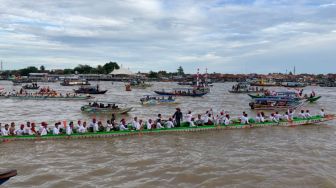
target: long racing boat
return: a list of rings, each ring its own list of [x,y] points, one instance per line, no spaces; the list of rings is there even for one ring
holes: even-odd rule
[[[103,138],[123,136],[135,136],[145,134],[149,134],[170,133],[175,134],[179,132],[188,132],[211,131],[216,131],[232,129],[248,129],[252,128],[273,127],[273,126],[280,127],[290,127],[310,125],[314,125],[333,120],[335,119],[335,115],[326,115],[325,117],[319,116],[314,116],[310,118],[304,119],[300,118],[296,118],[292,121],[269,122],[259,123],[244,124],[238,123],[234,123],[227,125],[211,125],[190,127],[187,122],[182,123],[180,127],[169,128],[146,130],[148,129],[142,129],[137,131],[133,130],[120,131],[102,132],[98,132],[94,133],[92,132],[80,134],[76,133],[76,134],[67,135],[63,134],[59,135],[54,135],[50,134],[43,136],[25,135],[27,136],[0,136],[0,141],[8,141],[31,140],[45,140],[52,139],[50,140],[61,139],[82,139],[99,138]]]

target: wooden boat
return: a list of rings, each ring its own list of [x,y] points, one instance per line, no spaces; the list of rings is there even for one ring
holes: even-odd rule
[[[68,101],[73,100],[86,100],[91,99],[94,97],[88,96],[82,96],[84,95],[78,96],[56,96],[38,95],[8,95],[3,97],[4,98],[15,99],[24,100],[64,100]]]
[[[129,84],[131,87],[131,88],[138,89],[145,89],[152,86],[152,84],[145,83],[145,82],[139,79],[133,79],[135,80],[131,80]]]
[[[87,80],[71,79],[65,79],[64,81],[60,83],[60,85],[65,86],[79,86],[90,85],[90,84]]]
[[[304,100],[311,103],[315,102],[322,98],[322,96],[313,96],[307,97],[309,96],[302,97],[298,97],[297,93],[293,92],[277,92],[275,96],[262,95],[258,94],[257,95],[247,94],[253,99],[267,98],[270,99],[281,99],[298,100],[296,101]]]
[[[267,98],[262,98],[258,99],[255,99],[255,101],[250,103],[249,104],[252,110],[279,110],[283,109],[284,110],[291,109],[295,109],[304,105],[304,103],[298,101],[285,99]]]
[[[250,84],[245,82],[240,82],[242,83],[239,83],[235,85],[233,85],[231,90],[228,91],[231,93],[239,94],[254,93],[258,93],[266,91],[263,89],[265,88],[260,88],[251,86]]]
[[[81,87],[78,89],[73,91],[76,93],[79,94],[104,94],[109,90],[100,90],[98,85],[95,87]]]
[[[1,185],[6,182],[11,178],[16,176],[17,174],[17,170],[3,170],[5,171],[0,171],[0,185]]]
[[[169,133],[173,134],[187,132],[213,131],[227,130],[234,129],[244,129],[255,128],[270,127],[274,126],[279,127],[290,127],[310,125],[317,125],[317,124],[333,120],[335,119],[335,115],[327,115],[326,117],[316,116],[311,117],[306,119],[294,118],[294,120],[289,122],[290,121],[270,122],[259,123],[243,124],[236,122],[229,125],[209,125],[193,127],[189,127],[189,124],[185,122],[181,123],[181,127],[177,127],[169,129],[166,128],[162,129],[156,129],[150,130],[144,129],[137,131],[132,130],[124,131],[99,132],[95,133],[90,132],[82,134],[62,135],[53,135],[49,134],[44,136],[36,136],[32,135],[22,136],[0,136],[0,140],[3,141],[37,140],[41,140],[72,139],[82,139],[103,138],[123,136],[136,136],[144,134],[152,134]]]
[[[156,93],[160,95],[171,96],[184,96],[197,97],[201,97],[207,94],[209,92],[203,91],[202,91],[192,88],[184,88],[180,89],[174,89],[170,91],[167,91],[163,89],[162,91],[153,91]]]
[[[125,114],[129,112],[134,108],[130,107],[126,107],[126,105],[125,104],[110,102],[94,102],[94,103],[82,106],[81,109],[82,112],[98,114]]]
[[[281,84],[283,87],[296,88],[301,88],[306,87],[306,84],[298,82],[285,82]]]
[[[22,88],[26,90],[36,90],[40,88],[40,86],[34,85],[24,85]]]
[[[141,104],[144,105],[153,105],[170,104],[178,104],[176,100],[176,99],[171,96],[166,97],[164,96],[155,96],[148,95],[144,96],[144,97],[140,99]]]

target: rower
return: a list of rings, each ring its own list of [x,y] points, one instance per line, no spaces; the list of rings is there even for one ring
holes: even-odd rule
[[[82,125],[78,128],[78,133],[81,133],[82,134],[87,132],[87,124],[85,120]]]
[[[9,134],[9,125],[7,124],[5,124],[5,127],[1,129],[1,136],[8,136]]]
[[[173,120],[174,119],[170,118],[169,119],[166,123],[166,128],[168,128],[169,129],[174,127]]]
[[[203,126],[204,124],[204,122],[201,115],[202,114],[198,114],[198,116],[195,122],[196,126]]]
[[[299,118],[306,118],[306,115],[304,110],[301,110],[301,113],[299,114]]]
[[[323,109],[321,109],[320,114],[321,117],[325,117],[325,110]]]
[[[294,118],[295,111],[294,111],[290,109],[291,110],[288,110],[289,119],[291,122]]]
[[[27,121],[26,126],[24,130],[24,134],[27,135],[32,135],[31,128],[31,124],[32,123],[28,122]]]
[[[157,129],[161,129],[164,128],[161,123],[162,115],[160,114],[158,114],[158,119],[156,121],[156,127]]]
[[[153,122],[152,119],[149,119],[146,124],[146,126],[147,130],[151,130],[153,126]]]
[[[25,130],[24,129],[24,124],[21,124],[19,129],[15,130],[15,135],[19,136],[23,135]]]
[[[16,123],[12,122],[9,129],[9,134],[12,136],[16,135],[15,134],[15,124]]]
[[[101,121],[98,121],[98,131],[95,132],[102,132],[106,129],[105,128]]]
[[[112,125],[110,120],[107,120],[106,132],[107,131],[108,132],[112,130],[113,130],[113,125]]]
[[[279,122],[281,118],[282,115],[280,114],[279,113],[277,110],[274,116],[277,122]]]
[[[59,124],[57,123],[55,123],[53,130],[53,135],[59,135],[60,133],[59,128]]]
[[[123,118],[120,122],[120,123],[119,127],[120,131],[128,130],[126,123],[126,120],[124,119]]]
[[[270,117],[271,122],[275,122],[278,123],[278,119],[277,121],[275,114],[273,112]]]
[[[312,117],[309,110],[306,110],[305,117],[306,118],[311,118]]]
[[[44,136],[48,134],[47,127],[48,124],[46,122],[42,122],[41,125],[41,127],[39,131],[40,135],[40,136]]]
[[[89,131],[92,132],[96,132],[93,130],[98,130],[98,126],[97,122],[95,118],[93,118],[92,121],[89,126]]]
[[[66,128],[66,133],[67,135],[71,135],[73,132],[73,123],[72,120]]]
[[[134,118],[132,122],[132,127],[136,130],[140,130],[141,127],[139,122],[138,121],[137,117],[134,117]]]
[[[288,112],[284,112],[286,113],[284,114],[282,119],[286,121],[290,121],[289,113]]]
[[[230,120],[230,115],[228,114],[226,114],[224,122],[225,125],[228,125],[232,123],[231,118]]]
[[[188,122],[190,127],[194,127],[195,125],[193,121],[193,119],[191,111],[189,111],[186,116],[187,122]]]
[[[242,118],[241,119],[241,123],[244,124],[249,124],[249,122],[248,113],[247,115],[244,111],[244,114]]]
[[[255,120],[256,120],[256,123],[261,123],[261,114],[259,113],[258,112]]]

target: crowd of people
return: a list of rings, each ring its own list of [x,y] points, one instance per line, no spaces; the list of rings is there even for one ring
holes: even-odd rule
[[[138,119],[138,117],[134,117],[130,122],[123,118],[118,123],[113,113],[112,117],[104,123],[93,118],[91,122],[82,121],[78,120],[76,124],[72,121],[67,124],[66,122],[56,122],[52,128],[46,122],[42,122],[39,127],[33,122],[27,122],[17,127],[15,123],[6,124],[2,125],[0,122],[1,132],[0,132],[2,136],[16,136],[29,135],[44,136],[48,134],[57,135],[61,134],[70,135],[76,133],[84,134],[90,132],[107,132],[114,131],[137,130],[148,129],[146,130],[180,127],[182,126],[182,122],[187,122],[184,124],[191,127],[209,125],[220,125],[243,124],[257,123],[270,122],[291,121],[296,117],[306,119],[312,117],[309,110],[301,110],[301,112],[296,115],[295,110],[289,110],[282,115],[278,112],[272,113],[267,117],[264,112],[258,113],[256,118],[250,118],[246,112],[243,112],[241,116],[235,119],[231,118],[229,114],[223,111],[216,115],[215,116],[211,108],[203,114],[198,114],[194,117],[191,111],[188,111],[186,115],[184,116],[180,108],[177,108],[175,113],[172,116],[165,120],[163,119],[161,113],[157,115],[156,119],[150,119],[146,120]],[[318,115],[325,118],[325,112],[322,108]]]

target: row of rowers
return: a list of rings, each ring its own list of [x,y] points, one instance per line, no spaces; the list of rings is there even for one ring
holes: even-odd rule
[[[0,124],[2,136],[38,135],[43,136],[49,134],[57,135],[62,134],[70,135],[74,133],[101,132],[135,130],[148,129],[146,130],[180,127],[183,119],[183,113],[178,109],[173,116],[167,120],[162,120],[162,115],[159,113],[156,120],[150,119],[146,122],[136,117],[129,123],[124,119],[117,123],[114,116],[104,124],[100,121],[93,119],[90,123],[78,121],[76,125],[72,122],[64,125],[60,122],[55,123],[53,128],[49,128],[47,122],[42,122],[38,129],[35,123],[26,122],[26,125],[22,124],[17,130],[15,123],[7,124],[3,126]],[[207,125],[229,125],[237,121],[243,124],[250,124],[252,120],[257,123],[268,122],[291,121],[294,117],[303,118],[308,118],[313,117],[308,110],[302,110],[296,117],[295,111],[289,110],[282,115],[277,112],[273,113],[266,117],[264,112],[258,113],[256,119],[250,119],[244,111],[240,118],[231,119],[230,115],[223,112],[215,116],[213,115],[212,110],[209,110],[203,116],[199,113],[195,119],[190,110],[185,117],[184,115],[185,121],[190,127]],[[324,117],[325,113],[322,108],[318,115]]]

